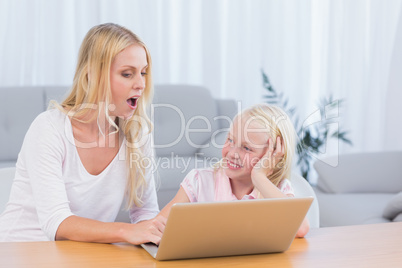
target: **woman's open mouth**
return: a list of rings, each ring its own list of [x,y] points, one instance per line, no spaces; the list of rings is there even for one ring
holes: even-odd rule
[[[134,97],[127,99],[127,104],[128,104],[130,108],[134,110],[137,106],[138,97]]]

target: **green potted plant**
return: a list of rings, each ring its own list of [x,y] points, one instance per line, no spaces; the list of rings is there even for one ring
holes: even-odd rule
[[[319,103],[319,108],[322,120],[320,122],[307,126],[307,127],[300,124],[299,119],[296,113],[296,107],[289,105],[289,98],[285,96],[283,92],[278,93],[273,87],[268,77],[262,69],[263,86],[267,91],[264,97],[267,103],[275,105],[280,107],[292,118],[298,138],[297,140],[296,151],[298,157],[297,164],[303,177],[308,181],[312,162],[320,152],[322,147],[325,146],[327,139],[334,138],[351,145],[352,143],[347,136],[347,132],[343,131],[339,128],[334,131],[329,128],[330,124],[335,122],[337,117],[329,117],[325,115],[325,110],[337,109],[343,102],[343,100],[334,100],[332,96],[326,98],[322,98]]]

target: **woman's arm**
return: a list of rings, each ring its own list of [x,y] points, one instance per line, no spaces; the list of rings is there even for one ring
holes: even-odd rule
[[[39,224],[44,232],[50,240],[59,240],[66,239],[79,241],[113,243],[114,242],[127,242],[135,244],[139,244],[145,242],[150,242],[159,243],[164,226],[164,219],[158,218],[159,219],[145,220],[154,217],[158,212],[156,197],[150,201],[154,201],[156,208],[151,207],[147,210],[147,214],[138,219],[139,223],[135,224],[108,222],[104,222],[81,217],[74,215],[71,210],[65,182],[62,177],[62,169],[63,163],[66,153],[65,139],[59,125],[49,113],[43,114],[37,118],[31,126],[24,141],[22,152],[24,162],[29,173],[32,194],[35,199],[35,206],[38,216]],[[146,218],[152,211],[154,214]],[[150,192],[154,193],[155,189],[152,188]]]
[[[136,224],[122,223],[117,222],[107,223],[94,220],[77,216],[71,216],[67,218],[60,224],[56,233],[56,240],[69,240],[87,242],[112,243],[127,242],[136,245],[147,242],[152,242],[156,244],[159,244],[163,231],[165,223],[165,219],[162,217],[157,217],[153,219],[140,222]]]

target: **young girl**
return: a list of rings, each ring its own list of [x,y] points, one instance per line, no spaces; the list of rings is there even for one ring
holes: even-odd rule
[[[64,101],[56,105],[57,109],[50,109],[37,117],[26,134],[16,166],[16,173],[9,200],[4,213],[0,215],[0,241],[21,241],[68,240],[111,243],[116,242],[127,242],[135,244],[150,242],[159,243],[164,225],[164,218],[152,219],[159,213],[155,188],[151,171],[130,162],[130,156],[134,154],[151,157],[149,120],[145,112],[153,93],[150,55],[145,45],[137,36],[127,29],[116,24],[108,23],[93,27],[87,34],[81,45],[77,67],[71,91]],[[132,224],[114,222],[126,193]],[[144,143],[139,144],[140,137],[145,137]]]
[[[295,197],[290,182],[292,160],[295,149],[295,133],[294,128],[288,117],[280,108],[260,103],[245,110],[234,118],[227,140],[222,150],[222,159],[214,168],[196,169],[190,171],[183,181],[177,195],[161,210],[160,215],[167,217],[174,203],[224,201],[263,198],[272,198]],[[295,237],[304,237],[309,229],[309,222],[305,218]]]

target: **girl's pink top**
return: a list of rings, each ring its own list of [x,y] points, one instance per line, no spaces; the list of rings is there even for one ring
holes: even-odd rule
[[[206,169],[194,169],[189,172],[181,184],[191,202],[202,202],[225,201],[237,200],[236,196],[234,195],[232,191],[229,177],[226,176],[225,172],[221,170],[215,171],[211,167]],[[277,187],[285,194],[289,196],[294,196],[294,192],[290,182],[288,179],[284,179]],[[257,199],[257,192],[255,188],[250,194],[243,196],[242,200],[251,199]]]

